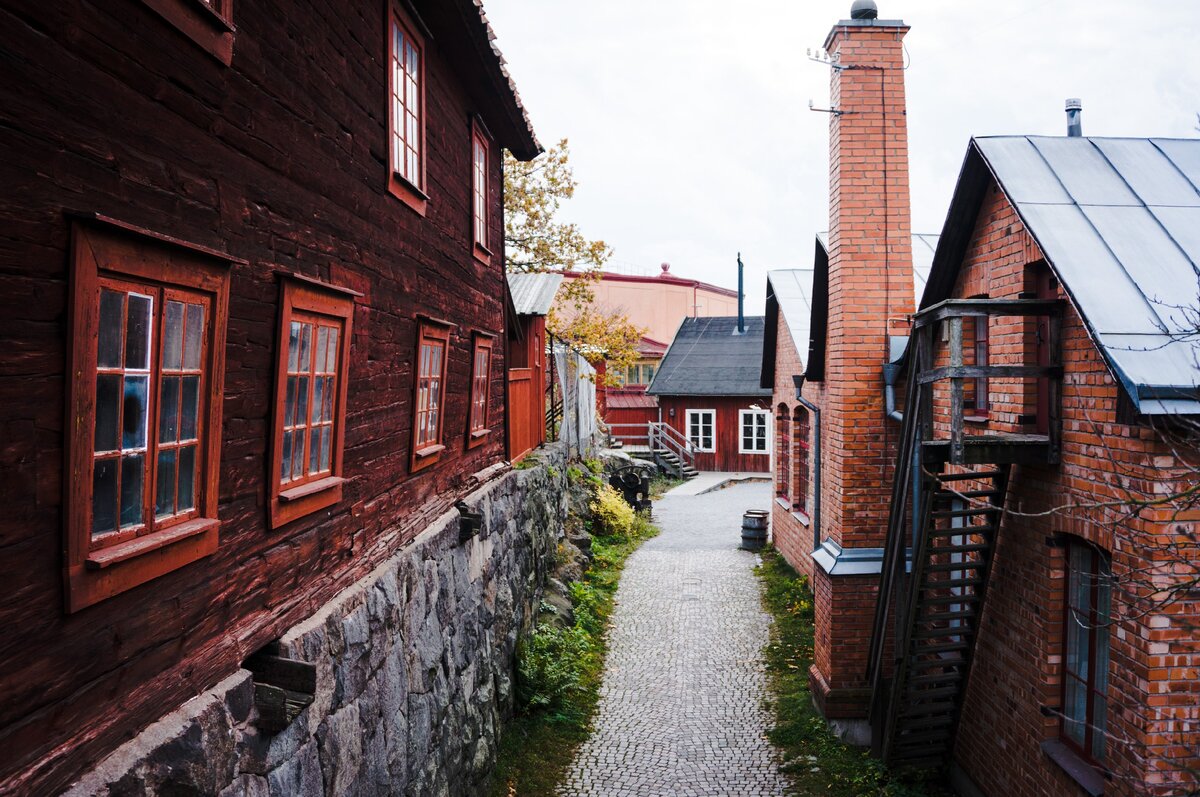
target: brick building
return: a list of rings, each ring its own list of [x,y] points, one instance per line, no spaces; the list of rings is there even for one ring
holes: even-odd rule
[[[1196,790],[1200,745],[1200,607],[1189,585],[1200,575],[1194,490],[1199,456],[1191,423],[1200,410],[1200,368],[1194,334],[1200,239],[1200,141],[1078,138],[1004,138],[972,140],[918,306],[913,305],[902,60],[903,23],[875,19],[871,3],[858,2],[859,18],[838,22],[826,43],[833,58],[831,135],[831,213],[827,268],[814,271],[811,291],[803,274],[772,272],[764,375],[789,437],[776,475],[789,491],[772,524],[776,545],[798,569],[810,574],[817,599],[813,694],[826,717],[859,734],[868,720],[874,749],[894,766],[947,766],[962,793],[996,795],[1188,794]],[[797,436],[812,453],[804,468]],[[811,298],[804,341],[804,297]]]
[[[14,2],[1,9],[0,169],[9,196],[0,209],[0,319],[9,348],[0,375],[0,429],[5,517],[0,569],[6,588],[0,656],[0,792],[53,794],[136,731],[238,669],[240,664],[401,548],[479,482],[474,475],[506,459],[501,149],[528,160],[541,151],[478,4],[467,0],[339,5],[122,0],[100,3]]]

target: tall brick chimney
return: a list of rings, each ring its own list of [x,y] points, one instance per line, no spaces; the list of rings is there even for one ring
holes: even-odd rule
[[[824,43],[832,62],[830,140],[829,306],[824,384],[805,386],[805,396],[822,404],[823,545],[814,555],[813,587],[816,594],[816,654],[811,676],[814,694],[829,719],[867,716],[866,660],[889,507],[891,481],[899,429],[886,418],[881,367],[888,358],[888,335],[907,333],[907,316],[914,308],[903,39],[909,28],[898,20],[878,19],[873,0],[855,0],[851,19],[838,21]]]

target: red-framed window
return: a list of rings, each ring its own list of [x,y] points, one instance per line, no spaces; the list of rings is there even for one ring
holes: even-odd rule
[[[794,459],[796,475],[796,489],[793,502],[794,509],[808,513],[808,503],[810,463],[810,426],[808,409],[801,407],[796,407],[793,419],[795,442],[795,455]]]
[[[200,47],[227,66],[231,64],[235,34],[233,23],[233,0],[142,0],[145,4]]]
[[[791,422],[789,410],[785,404],[780,404],[777,409],[776,424],[776,453],[777,457],[776,470],[776,496],[788,502],[791,492],[792,471],[791,466],[792,449],[791,442]]]
[[[68,611],[77,611],[212,553],[216,549],[221,407],[229,257],[116,223],[105,225],[80,222],[73,229],[70,392],[66,490]]]
[[[274,528],[341,501],[343,482],[343,453],[354,292],[290,275],[281,275],[281,323],[278,342],[271,466],[269,471],[271,524]]]
[[[488,418],[490,399],[492,358],[494,339],[490,334],[478,332],[474,336],[472,359],[472,377],[471,381],[467,443],[468,447],[479,445],[489,435]]]
[[[1064,742],[1090,762],[1098,764],[1105,759],[1107,697],[1112,589],[1111,563],[1108,554],[1092,544],[1077,538],[1068,538],[1066,546],[1067,568],[1064,633],[1062,720],[1060,734]]]
[[[435,463],[446,446],[442,443],[445,409],[445,387],[450,339],[453,326],[447,322],[426,318],[419,319],[415,376],[415,410],[412,437],[412,450],[411,471],[417,471]]]
[[[476,257],[485,262],[490,260],[491,253],[488,233],[490,224],[489,201],[489,160],[490,142],[478,123],[472,123],[472,205],[473,249]]]
[[[425,190],[425,80],[424,39],[411,19],[395,0],[389,1],[388,45],[388,137],[389,167],[388,190],[410,207],[424,215],[428,199]]]

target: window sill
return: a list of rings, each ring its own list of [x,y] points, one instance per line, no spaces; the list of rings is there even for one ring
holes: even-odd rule
[[[310,482],[282,491],[278,495],[279,500],[285,502],[293,502],[337,487],[345,483],[347,479],[337,476],[330,476]]]
[[[782,497],[777,496],[774,500],[776,505],[790,512],[792,509],[792,505],[789,499]]]
[[[965,422],[978,423],[987,423],[991,418],[987,415],[964,415],[963,419]]]
[[[752,455],[767,456],[771,453],[768,451],[744,450],[739,450],[739,455]]]
[[[490,264],[493,254],[487,247],[477,242],[475,242],[473,246],[473,252],[475,259],[486,265],[486,264]]]
[[[419,459],[427,458],[437,454],[446,449],[446,446],[441,444],[434,444],[417,450],[415,453],[415,457]]]
[[[208,518],[198,518],[163,530],[122,543],[91,552],[85,562],[86,568],[91,571],[102,570],[199,535],[214,529],[219,525],[220,520]]]
[[[470,432],[467,441],[467,447],[472,448],[482,444],[491,433],[491,429],[482,429]]]
[[[387,191],[424,218],[426,214],[429,196],[405,178],[393,172],[389,172]]]
[[[234,25],[199,0],[144,0],[145,4],[192,41],[226,66],[231,65],[235,32]]]
[[[1058,738],[1041,742],[1041,750],[1073,780],[1092,797],[1103,797],[1105,784],[1105,777],[1096,767],[1089,763]]]
[[[806,527],[810,527],[811,520],[808,514],[800,510],[795,510],[791,512],[791,516],[800,523]]]

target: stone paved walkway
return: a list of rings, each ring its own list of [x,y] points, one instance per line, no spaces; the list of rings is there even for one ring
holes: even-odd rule
[[[778,771],[775,752],[764,736],[770,718],[763,706],[766,688],[761,653],[768,637],[769,618],[761,608],[753,554],[739,550],[741,514],[748,509],[769,507],[770,484],[745,483],[702,495],[668,494],[655,505],[655,520],[664,531],[629,557],[619,588],[595,731],[581,749],[560,794],[570,797],[772,797],[783,794],[786,782]]]

